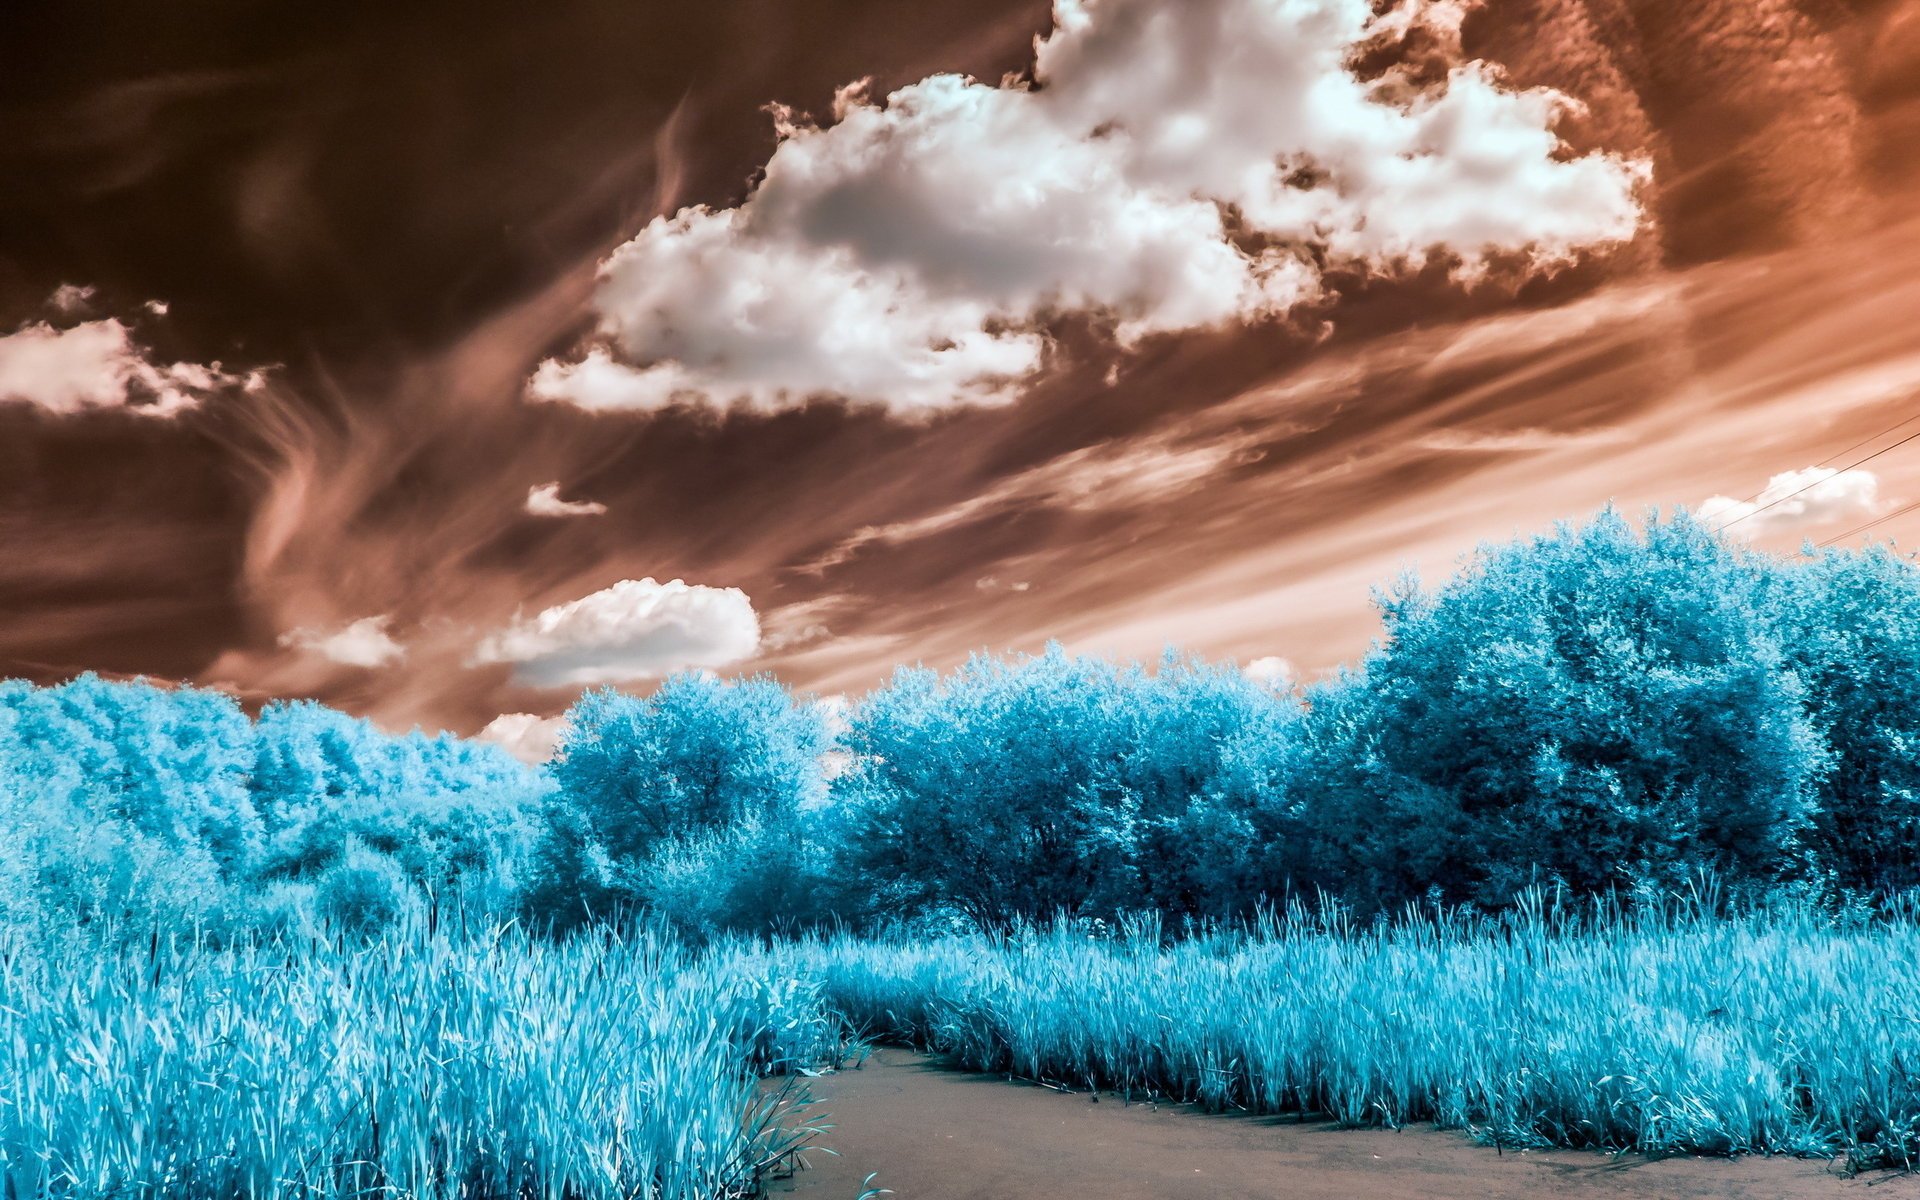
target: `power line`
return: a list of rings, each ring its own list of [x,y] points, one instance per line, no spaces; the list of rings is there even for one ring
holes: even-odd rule
[[[1833,476],[1826,476],[1808,483],[1788,494],[1777,498],[1715,528],[1712,532],[1720,533],[1778,505],[1796,497],[1827,481]],[[1863,457],[1839,469],[1837,475],[1857,468],[1901,446],[1920,438],[1920,430],[1881,449]],[[1844,454],[1916,420],[1920,420],[1920,415],[1899,423],[1821,462],[1816,467],[1825,465],[1840,454]]]
[[[1828,547],[1864,532],[1902,515],[1920,509],[1920,501],[1915,501],[1880,517],[1818,543],[1819,548]]]
[[[1820,467],[1830,464],[1833,460],[1871,443],[1902,427],[1920,420],[1920,414],[1916,414],[1889,427],[1870,435],[1866,438],[1831,454],[1813,465]],[[1753,503],[1766,493],[1764,488],[1739,502],[1743,504]]]

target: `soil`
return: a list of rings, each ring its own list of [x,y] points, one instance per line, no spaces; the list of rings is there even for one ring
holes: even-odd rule
[[[1312,1121],[1215,1115],[1074,1093],[947,1069],[935,1058],[885,1047],[862,1066],[811,1081],[818,1121],[833,1125],[806,1155],[807,1166],[770,1186],[773,1194],[856,1200],[867,1176],[902,1200],[995,1200],[1047,1196],[1132,1200],[1528,1200],[1813,1200],[1830,1197],[1894,1200],[1920,1197],[1920,1175],[1879,1173],[1844,1179],[1836,1162],[1787,1158],[1662,1158],[1559,1150],[1497,1153],[1462,1134],[1432,1130],[1345,1130]]]

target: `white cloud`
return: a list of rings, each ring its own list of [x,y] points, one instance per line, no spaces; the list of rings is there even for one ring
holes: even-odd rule
[[[514,663],[516,679],[535,687],[558,687],[654,679],[687,668],[724,668],[753,656],[760,644],[760,623],[748,597],[738,589],[689,585],[678,579],[662,584],[650,579],[623,581],[577,600],[551,607],[531,616],[518,616],[506,629],[486,639],[475,652],[474,663]]]
[[[64,416],[95,409],[121,409],[150,416],[171,416],[192,407],[217,390],[245,384],[243,378],[223,372],[219,364],[158,363],[133,340],[130,329],[115,318],[107,318],[60,329],[41,321],[0,337],[0,402],[25,402]]]
[[[1825,467],[1811,467],[1773,475],[1765,489],[1751,502],[1720,495],[1712,496],[1701,505],[1697,515],[1707,526],[1751,538],[1785,529],[1823,525],[1878,513],[1885,507],[1878,494],[1878,478],[1870,471],[1859,469],[1843,471]]]
[[[145,302],[142,307],[150,314],[156,316],[166,316],[170,310],[170,304],[164,300],[152,299]]]
[[[93,286],[68,284],[63,283],[56,288],[49,298],[48,305],[55,311],[65,315],[74,315],[85,311],[90,307],[97,291]]]
[[[531,487],[525,503],[526,511],[535,516],[555,518],[606,514],[607,508],[604,504],[588,501],[570,501],[562,499],[560,495],[561,486],[557,481]]]
[[[845,736],[851,729],[852,700],[843,693],[832,693],[815,698],[813,702],[832,736],[837,739]]]
[[[1012,592],[1021,593],[1029,591],[1031,587],[1030,581],[1002,581],[998,577],[990,575],[976,579],[975,584],[976,589],[982,591],[995,591],[1003,588]]]
[[[1403,72],[1364,82],[1350,70],[1357,47],[1395,37],[1412,23],[1457,24],[1459,4],[1413,2],[1377,18],[1365,0],[1055,0],[1055,30],[1036,43],[1035,87],[934,76],[871,103],[856,84],[836,99],[836,123],[823,129],[778,114],[780,141],[754,194],[738,209],[690,208],[656,220],[603,263],[596,300],[602,341],[577,362],[545,362],[530,383],[530,396],[597,409],[651,409],[678,402],[780,409],[826,394],[906,412],[1009,401],[1044,359],[1046,318],[1065,311],[1094,314],[1124,346],[1148,335],[1272,317],[1321,295],[1320,260],[1390,272],[1443,254],[1471,278],[1495,255],[1518,254],[1541,266],[1634,234],[1644,165],[1604,155],[1569,156],[1550,128],[1574,102],[1547,90],[1513,91],[1484,63],[1457,64],[1443,86],[1417,87]]]
[[[368,669],[377,668],[399,660],[405,656],[405,648],[388,633],[389,616],[378,615],[361,618],[335,630],[300,628],[282,634],[280,645],[312,652],[339,664]]]
[[[528,713],[506,713],[496,717],[476,735],[476,739],[498,745],[524,762],[536,765],[547,762],[553,755],[566,724],[564,716],[544,718]]]
[[[1263,656],[1251,660],[1242,667],[1242,673],[1246,678],[1276,689],[1290,687],[1297,677],[1297,671],[1293,663],[1281,656]]]

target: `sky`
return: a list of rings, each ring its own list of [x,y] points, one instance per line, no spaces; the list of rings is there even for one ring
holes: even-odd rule
[[[1602,507],[1689,506],[1767,550],[1920,534],[1920,372],[1920,0],[1422,0],[743,1],[678,7],[614,1],[314,6],[190,0],[95,19],[70,4],[10,7],[0,29],[0,673],[49,683],[86,670],[217,685],[251,702],[311,696],[393,727],[481,731],[532,755],[585,686],[646,689],[671,671],[766,672],[819,695],[859,694],[905,663],[948,668],[976,651],[1072,650],[1152,659],[1170,645],[1299,680],[1360,656],[1379,631],[1369,591],[1409,570],[1438,582],[1481,542],[1541,532]]]

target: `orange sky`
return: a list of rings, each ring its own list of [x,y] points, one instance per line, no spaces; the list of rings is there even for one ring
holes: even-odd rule
[[[1010,403],[909,417],[826,400],[780,412],[591,412],[527,401],[527,378],[543,358],[574,353],[593,325],[594,267],[654,216],[687,204],[738,205],[773,146],[768,101],[827,115],[834,87],[870,75],[875,96],[943,69],[990,79],[1028,67],[1046,4],[930,4],[909,21],[882,3],[753,4],[650,21],[584,3],[557,5],[539,30],[450,6],[433,18],[317,17],[308,29],[262,29],[238,3],[199,5],[191,30],[31,30],[59,47],[0,89],[0,333],[44,320],[58,284],[96,287],[76,321],[118,314],[159,358],[266,372],[167,419],[0,403],[0,670],[47,681],[90,668],[215,682],[248,696],[313,695],[392,724],[475,730],[499,712],[557,713],[579,688],[539,686],[479,649],[543,611],[643,577],[744,592],[759,623],[759,650],[730,664],[822,691],[859,691],[903,661],[948,666],[974,649],[1037,649],[1048,637],[1107,654],[1154,655],[1168,644],[1242,660],[1279,654],[1308,672],[1354,658],[1375,631],[1367,590],[1409,567],[1437,580],[1474,546],[1595,510],[1740,499],[1920,411],[1920,4],[1879,0],[1668,4],[1644,0],[1489,0],[1466,18],[1459,52],[1500,65],[1512,86],[1550,85],[1585,104],[1558,125],[1568,156],[1603,150],[1651,164],[1636,238],[1548,274],[1330,271],[1324,298],[1285,317],[1154,336],[1122,349],[1072,313],[1048,326],[1048,363]],[[1743,523],[1761,545],[1789,551],[1920,499],[1920,441],[1872,461],[1873,493]],[[606,511],[541,517],[525,510],[528,489],[550,481]],[[1918,511],[1878,526],[1874,536],[1920,538]]]

